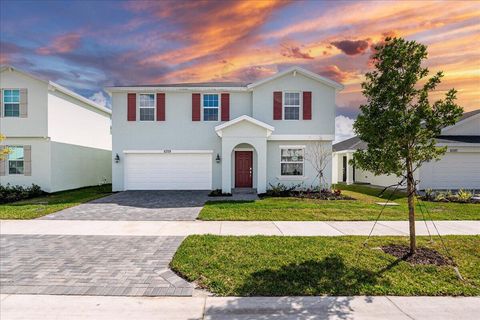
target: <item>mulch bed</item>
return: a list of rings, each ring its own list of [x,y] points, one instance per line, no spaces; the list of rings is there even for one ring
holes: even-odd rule
[[[410,254],[410,250],[409,246],[392,244],[390,245],[380,247],[386,253],[392,255],[396,257],[412,264],[426,265],[430,264],[440,266],[449,265],[453,265],[449,258],[442,256],[438,251],[431,249],[423,247],[417,249],[416,253],[413,255]]]

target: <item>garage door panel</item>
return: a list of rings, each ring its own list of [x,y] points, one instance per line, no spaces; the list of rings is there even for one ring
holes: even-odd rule
[[[212,177],[212,159],[211,154],[187,154],[183,153],[179,154],[163,154],[127,154],[125,164],[125,190],[210,190]]]
[[[420,171],[421,188],[426,189],[430,188],[435,189],[458,189],[463,188],[480,189],[480,153],[476,152],[459,152],[457,153],[446,153],[441,160],[424,164]]]

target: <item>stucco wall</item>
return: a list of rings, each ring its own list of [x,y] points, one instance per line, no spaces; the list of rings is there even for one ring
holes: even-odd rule
[[[102,149],[85,147],[76,145],[54,142],[50,142],[51,156],[51,192],[78,188],[88,186],[97,185],[104,182],[111,183],[111,151]]]
[[[216,155],[221,153],[221,138],[217,136],[214,127],[222,123],[221,121],[192,121],[191,92],[168,92],[165,97],[166,103],[166,121],[143,122],[139,121],[139,113],[137,108],[137,121],[127,121],[127,93],[113,93],[112,98],[113,111],[112,126],[113,145],[112,156],[119,155],[121,159],[119,163],[113,163],[113,187],[115,191],[123,190],[123,150],[161,150],[165,149],[176,150],[213,150],[212,165],[213,176],[211,185],[214,189],[221,188],[221,165],[215,162]],[[251,108],[246,104],[249,100],[249,93],[232,93],[230,104],[231,120],[235,116],[247,111]]]
[[[51,192],[50,181],[51,183],[50,174],[50,143],[48,139],[40,138],[8,138],[1,143],[8,146],[16,146],[31,145],[31,165],[32,167],[31,176],[17,175],[8,175],[8,164],[6,164],[6,176],[0,176],[0,184],[5,186],[8,182],[12,185],[18,185],[29,186],[33,184],[39,185],[45,192]]]
[[[111,150],[110,115],[85,103],[56,90],[48,92],[48,135],[52,141],[60,142],[101,149]]]
[[[0,132],[8,137],[47,137],[47,95],[48,87],[46,83],[32,78],[15,71],[3,70],[0,74],[0,88],[5,89],[16,89],[27,88],[27,118],[7,117],[0,117]]]
[[[320,181],[316,178],[317,173],[311,163],[307,160],[308,155],[305,156],[304,167],[304,178],[294,177],[281,177],[281,171],[280,158],[281,150],[280,146],[298,146],[302,145],[306,147],[306,154],[308,154],[308,149],[315,143],[311,141],[267,141],[267,188],[270,188],[270,184],[275,186],[279,183],[284,185],[291,186],[300,184],[304,187],[318,186]],[[332,185],[332,171],[331,158],[325,167],[324,176],[325,180],[328,185]],[[331,150],[332,145],[330,141],[321,142],[326,150]]]
[[[253,117],[259,120],[274,126],[275,130],[274,134],[318,134],[335,135],[335,89],[319,82],[308,78],[298,73],[295,76],[291,73],[282,77],[266,83],[254,88],[253,95]],[[312,120],[273,120],[273,91],[312,91]],[[302,119],[302,108],[300,111],[300,119]]]

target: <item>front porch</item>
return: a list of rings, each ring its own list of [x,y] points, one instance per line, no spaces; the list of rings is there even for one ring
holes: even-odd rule
[[[267,138],[274,132],[274,127],[245,115],[215,127],[216,134],[222,139],[222,192],[227,193],[231,193],[233,188],[250,189],[256,189],[258,193],[266,193],[267,171]]]

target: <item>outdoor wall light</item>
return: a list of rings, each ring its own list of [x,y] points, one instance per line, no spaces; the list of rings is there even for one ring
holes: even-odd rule
[[[217,163],[220,163],[221,159],[220,155],[217,153],[216,158],[217,159],[215,159]]]
[[[119,154],[118,156],[118,152],[114,158],[115,162],[115,163],[119,163],[120,159]]]

